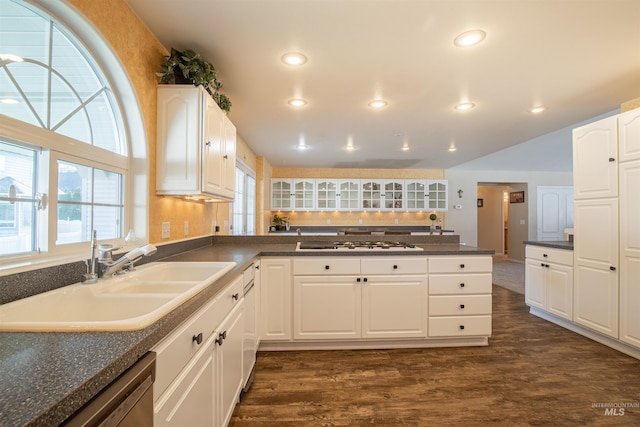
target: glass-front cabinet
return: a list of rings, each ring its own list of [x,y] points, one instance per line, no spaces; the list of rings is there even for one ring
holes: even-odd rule
[[[447,180],[431,180],[427,182],[428,190],[428,210],[447,211]]]
[[[427,209],[427,201],[428,195],[426,191],[427,186],[426,181],[422,180],[418,181],[410,180],[405,180],[406,201],[405,201],[407,210],[412,211],[423,211]]]
[[[404,180],[397,180],[395,181],[385,181],[383,185],[384,191],[383,195],[384,205],[384,210],[401,210],[405,209],[404,198]]]
[[[338,210],[345,211],[356,211],[360,210],[360,180],[340,180],[338,183],[339,192],[338,197],[339,201]]]
[[[314,195],[315,191],[315,180],[311,179],[293,180],[293,210],[315,210],[315,199]]]
[[[338,184],[336,180],[316,180],[316,208],[319,210],[337,210],[339,197]]]
[[[380,210],[383,205],[383,184],[381,181],[365,180],[361,180],[361,200],[362,204],[361,206],[362,210]]]
[[[292,186],[292,181],[287,179],[271,179],[271,210],[292,210],[292,197],[293,193]]]

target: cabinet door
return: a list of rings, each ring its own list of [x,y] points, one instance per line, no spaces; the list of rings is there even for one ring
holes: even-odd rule
[[[617,117],[610,117],[573,130],[574,200],[614,197],[618,195],[617,180],[617,150],[618,146],[617,131]]]
[[[571,267],[553,264],[546,264],[550,266],[546,268],[546,310],[558,316],[571,320],[573,319],[573,268]]]
[[[637,304],[640,300],[640,263],[640,257],[623,256],[621,260],[620,287],[620,339],[625,342],[634,346],[640,348],[640,311]]]
[[[640,348],[640,310],[638,310],[638,302],[640,298],[640,223],[640,192],[637,187],[640,180],[640,161],[625,162],[620,165],[620,292],[620,340]]]
[[[543,309],[546,307],[546,301],[545,270],[544,263],[537,260],[527,259],[525,266],[525,301],[527,305]]]
[[[315,180],[293,180],[293,210],[313,210],[315,207]]]
[[[316,180],[316,206],[318,210],[337,210],[338,193],[338,189],[337,182],[333,180]]]
[[[160,85],[158,89],[157,134],[156,190],[160,194],[175,194],[196,193],[200,191],[201,158],[201,150],[200,145],[202,137],[200,129],[203,118],[203,112],[204,94],[198,88],[186,86],[173,86]]]
[[[273,259],[263,258],[261,261],[260,276],[261,274],[260,323],[261,340],[291,340],[291,263],[290,259],[280,258]]]
[[[223,194],[224,177],[222,166],[222,160],[224,148],[222,113],[213,99],[209,96],[205,96],[205,108],[204,117],[205,121],[204,132],[204,140],[202,165],[203,171],[202,184],[203,192],[213,195]]]
[[[383,200],[384,204],[383,206],[384,210],[394,210],[399,209],[401,210],[405,208],[404,197],[404,181],[385,181],[383,184],[383,193],[384,197]]]
[[[382,208],[384,195],[383,191],[382,182],[378,181],[363,180],[361,183],[361,200],[362,204],[361,208],[364,210],[379,210]]]
[[[409,211],[424,211],[427,207],[427,201],[428,195],[425,181],[405,181],[406,201],[406,206]]]
[[[609,271],[612,267],[616,270],[618,262],[618,199],[586,200],[575,201],[575,231],[574,264]]]
[[[427,332],[428,306],[427,275],[405,276],[369,276],[363,277],[362,288],[362,338],[388,338],[427,337]]]
[[[353,339],[360,338],[361,332],[361,294],[359,278],[352,276],[294,276],[294,298],[293,308],[294,316],[294,339]]]
[[[619,151],[620,162],[623,162],[640,159],[640,109],[634,109],[618,116]]]
[[[448,183],[447,180],[427,180],[428,209],[438,211],[444,211],[448,210],[447,197],[447,187]]]
[[[197,355],[190,361],[180,375],[154,405],[154,426],[159,427],[180,427],[184,426],[207,427],[218,425],[214,420],[214,414],[218,412],[215,401],[214,388],[215,367],[213,346],[216,345],[212,336]]]
[[[361,209],[360,196],[360,182],[356,180],[344,180],[342,181],[338,181],[339,195],[339,199],[338,210],[345,211],[356,211]]]
[[[236,404],[238,401],[243,383],[242,369],[243,367],[243,353],[242,349],[243,341],[243,303],[239,303],[220,326],[217,336],[216,362],[217,382],[219,393],[218,403],[220,408],[218,412],[219,417],[218,421],[218,425],[223,426],[227,425],[231,417]]]
[[[222,115],[223,128],[224,148],[220,162],[223,180],[222,181],[222,195],[232,199],[235,197],[235,192],[236,156],[236,127],[223,112]]]
[[[574,321],[582,325],[614,338],[618,338],[618,282],[617,271],[611,271],[577,264],[574,268]]]
[[[275,179],[271,179],[271,210],[292,210],[292,203],[291,203],[293,191],[292,186],[292,182],[289,180]]]

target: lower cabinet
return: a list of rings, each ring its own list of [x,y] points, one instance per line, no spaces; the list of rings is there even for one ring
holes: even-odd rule
[[[242,370],[243,312],[242,277],[238,277],[216,297],[184,322],[174,331],[152,349],[156,354],[156,379],[154,383],[154,426],[180,427],[187,426],[227,426],[239,395],[243,383]]]
[[[291,258],[262,258],[259,272],[261,284],[260,295],[260,325],[259,330],[261,341],[286,340],[290,340],[292,336],[291,329]]]
[[[488,256],[435,256],[429,258],[429,319],[428,336],[433,338],[483,336],[490,336],[492,325],[491,319],[492,309],[492,258]]]
[[[416,257],[361,259],[353,257],[306,257],[293,260],[293,338],[297,340],[337,340],[383,338],[426,338],[427,304],[427,292],[426,257]]]
[[[526,256],[525,271],[525,301],[527,305],[545,310],[553,314],[568,320],[573,320],[573,255],[572,251],[537,246],[527,245],[525,249]]]

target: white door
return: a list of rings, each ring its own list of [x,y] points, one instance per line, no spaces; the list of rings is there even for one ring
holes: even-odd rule
[[[553,264],[546,268],[546,310],[556,315],[569,320],[573,320],[573,268],[571,267]]]
[[[565,228],[573,228],[574,224],[573,193],[573,187],[561,186],[539,186],[537,190],[537,240],[542,241],[561,241],[566,239],[565,232]]]

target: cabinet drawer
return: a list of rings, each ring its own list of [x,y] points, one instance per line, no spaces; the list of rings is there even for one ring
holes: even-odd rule
[[[429,295],[446,294],[491,294],[492,290],[492,274],[465,274],[457,275],[435,274],[429,274]]]
[[[158,399],[194,355],[203,345],[213,333],[215,328],[222,322],[227,314],[242,297],[242,277],[238,277],[233,283],[225,288],[222,292],[184,322],[176,329],[155,346],[152,350],[156,352],[156,378],[154,384],[154,398]],[[232,296],[238,294],[237,300]]]
[[[440,317],[429,317],[429,337],[445,337],[468,336],[491,336],[491,315],[485,315],[483,316],[462,316]]]
[[[527,245],[525,250],[526,252],[526,258],[530,258],[542,261],[568,265],[573,265],[573,251],[550,248],[530,245]]]
[[[441,257],[428,257],[428,267],[429,273],[477,273],[492,272],[492,258],[489,256],[445,256]]]
[[[405,274],[427,274],[427,261],[426,257],[384,257],[362,258],[361,261],[361,268],[362,274],[378,274],[382,275]]]
[[[321,258],[317,258],[294,258],[293,263],[293,275],[360,275],[360,258],[353,257],[345,258],[329,257]]]
[[[446,295],[441,296],[429,296],[429,308],[428,312],[430,316],[445,316],[478,315],[490,315],[492,312],[492,295]]]

